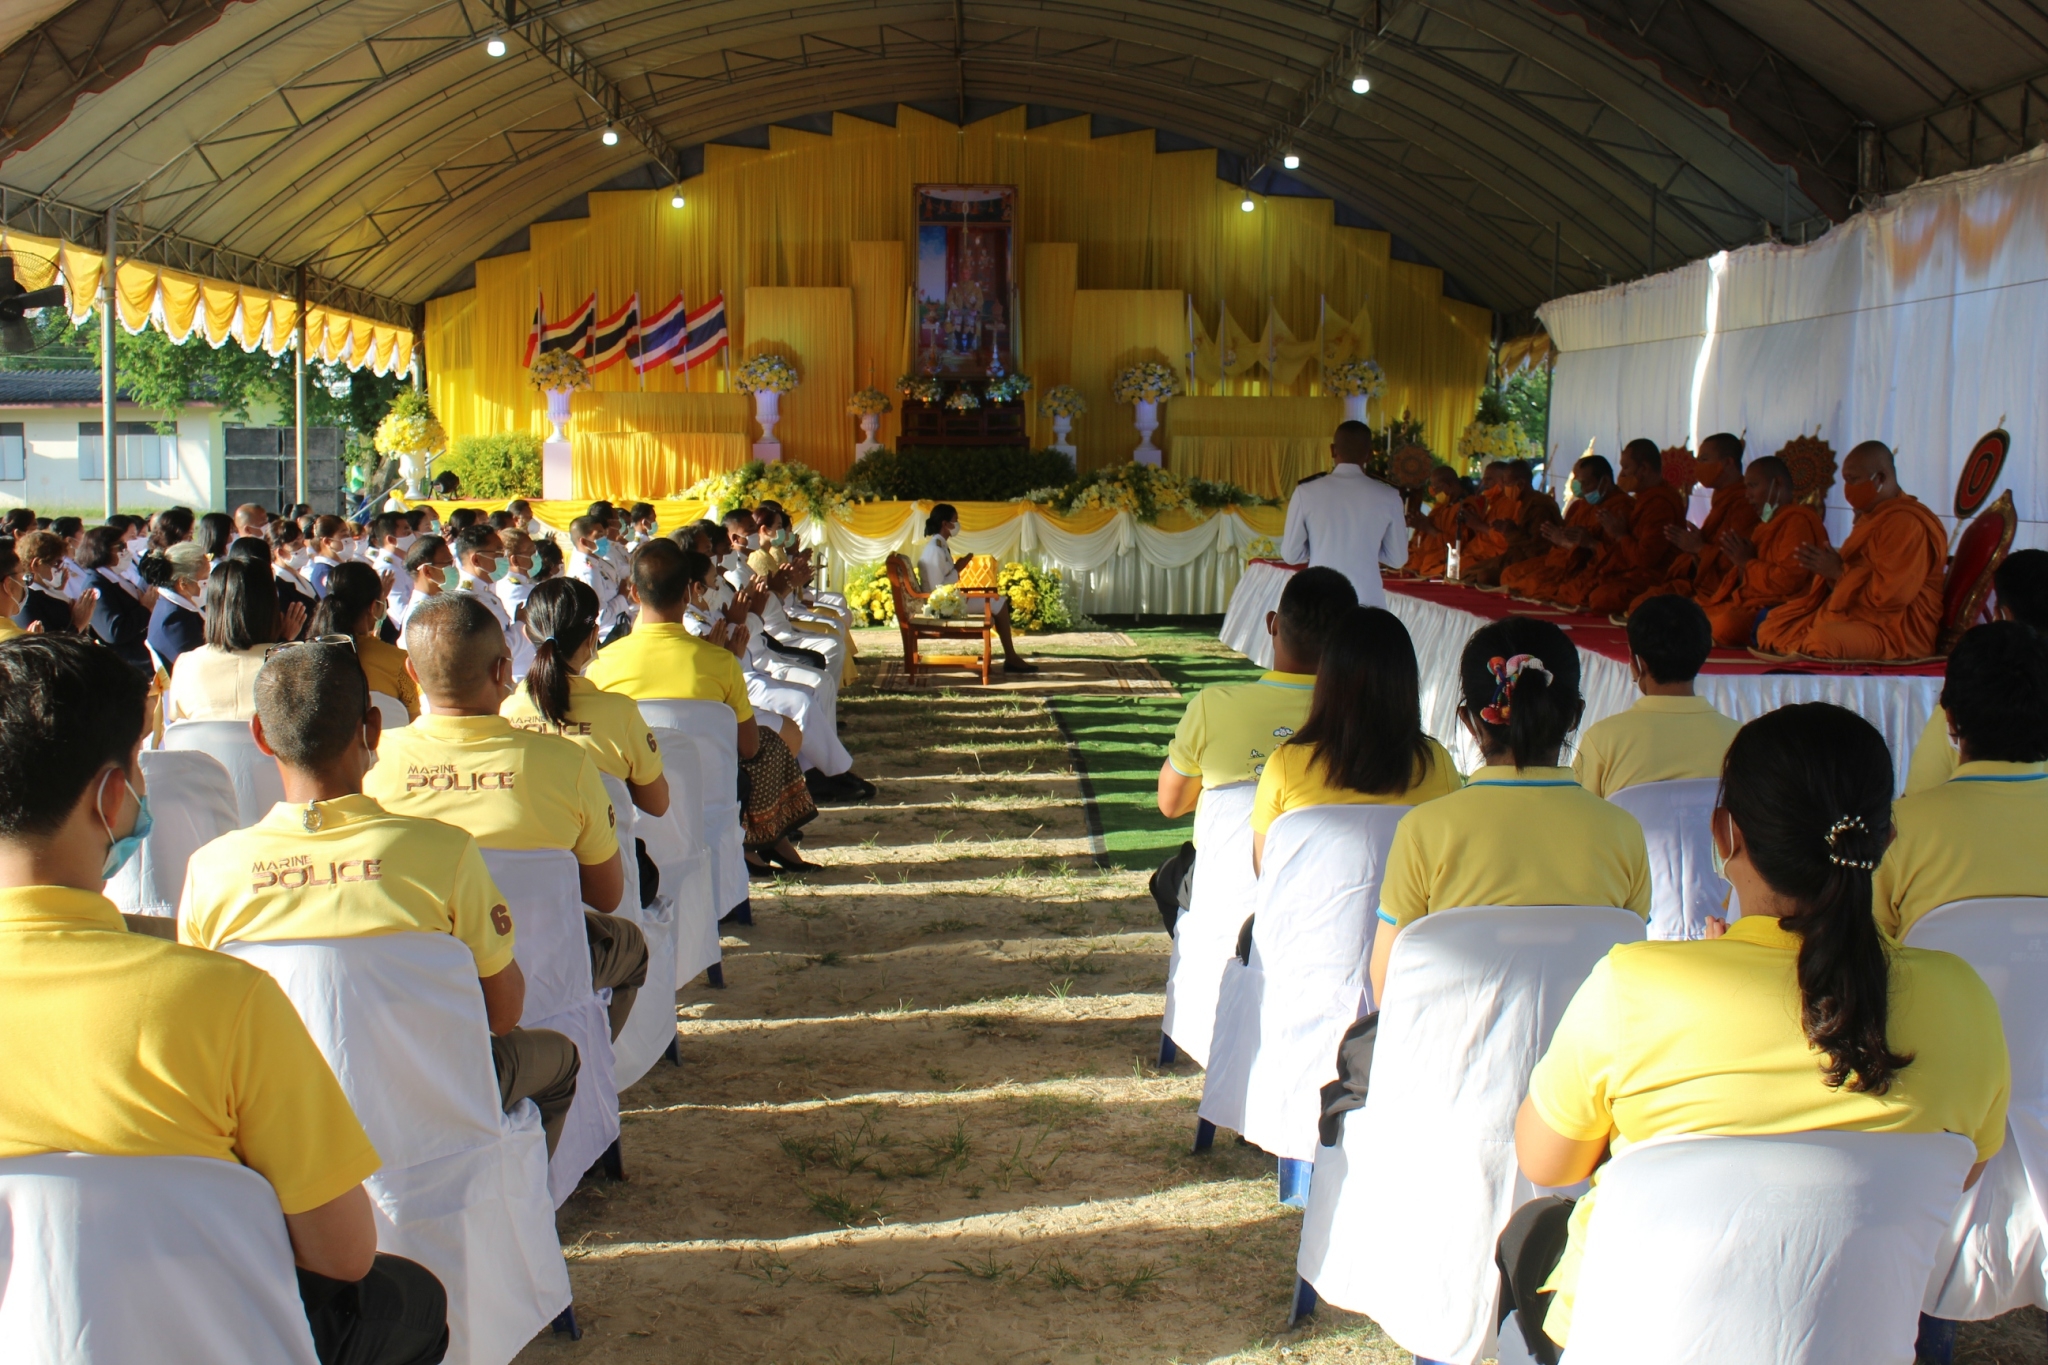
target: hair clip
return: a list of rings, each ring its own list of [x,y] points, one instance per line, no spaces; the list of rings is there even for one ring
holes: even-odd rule
[[[1844,815],[1831,826],[1826,837],[1829,861],[1836,865],[1866,871],[1874,871],[1879,864],[1879,859],[1863,860],[1847,857],[1838,851],[1838,844],[1843,835],[1851,832],[1867,834],[1871,831],[1861,818],[1853,815]]]
[[[1524,673],[1533,672],[1550,681],[1554,676],[1537,655],[1519,654],[1505,659],[1497,655],[1489,660],[1488,668],[1497,682],[1493,702],[1480,710],[1480,720],[1491,725],[1507,725],[1511,719],[1513,689]]]

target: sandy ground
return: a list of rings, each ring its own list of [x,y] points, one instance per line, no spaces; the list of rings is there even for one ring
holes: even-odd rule
[[[1155,1067],[1169,944],[1143,886],[1148,869],[1101,867],[1090,851],[1081,787],[1060,734],[1037,696],[1019,690],[882,693],[863,686],[842,698],[840,727],[860,770],[883,788],[872,805],[827,809],[809,829],[804,852],[827,870],[755,888],[753,926],[727,926],[724,990],[694,984],[678,994],[681,1068],[661,1064],[623,1097],[624,1184],[587,1182],[558,1214],[584,1339],[541,1337],[521,1362],[1251,1362],[1408,1362],[1369,1320],[1325,1308],[1302,1332],[1285,1333],[1300,1215],[1277,1204],[1273,1162],[1227,1138],[1202,1157],[1189,1152],[1201,1079],[1192,1066]],[[1957,1359],[1969,1365],[2048,1365],[2041,1317],[1976,1330]],[[867,678],[880,677],[893,638],[864,632]]]

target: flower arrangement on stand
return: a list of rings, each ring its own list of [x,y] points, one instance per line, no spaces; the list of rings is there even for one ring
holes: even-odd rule
[[[962,385],[948,394],[944,401],[944,406],[950,411],[961,413],[976,411],[982,406],[981,397],[976,394],[971,386]]]
[[[847,412],[858,417],[863,439],[855,444],[854,453],[857,460],[869,452],[880,448],[877,433],[882,416],[893,410],[893,405],[887,394],[879,389],[869,386],[856,391],[848,401]]]
[[[401,390],[375,432],[374,447],[381,455],[399,459],[401,472],[407,481],[406,496],[411,499],[424,498],[432,457],[447,446],[447,434],[436,417],[426,394],[417,388],[409,387]]]
[[[1468,424],[1458,441],[1457,454],[1467,473],[1473,468],[1497,460],[1534,460],[1541,455],[1536,445],[1513,419],[1502,396],[1495,389],[1482,390],[1475,419]]]
[[[1383,369],[1371,359],[1354,359],[1331,369],[1324,377],[1324,386],[1331,393],[1344,399],[1346,420],[1368,421],[1368,409],[1370,402],[1383,396],[1388,385]]]
[[[1069,441],[1073,420],[1087,412],[1087,404],[1081,392],[1075,386],[1062,384],[1047,391],[1040,403],[1041,413],[1052,418],[1052,427],[1055,439],[1051,447],[1072,458],[1076,456],[1077,450]]]
[[[1132,457],[1137,463],[1157,468],[1163,464],[1163,454],[1151,439],[1159,424],[1157,404],[1174,395],[1176,379],[1171,369],[1160,362],[1148,361],[1127,367],[1117,374],[1112,384],[1112,391],[1118,401],[1133,403],[1135,412],[1134,425],[1142,438]]]
[[[780,460],[780,445],[775,436],[775,427],[779,421],[779,400],[781,395],[798,387],[799,377],[794,365],[785,357],[771,352],[754,357],[743,364],[734,374],[735,387],[755,397],[756,417],[762,428],[762,439],[756,448],[756,454],[768,460]]]
[[[854,501],[842,488],[799,461],[754,462],[704,478],[675,495],[680,499],[705,501],[717,517],[739,506],[753,506],[764,500],[778,501],[794,519],[805,515],[818,521]]]
[[[966,598],[957,584],[944,584],[934,589],[926,599],[926,608],[931,615],[944,619],[956,618],[964,614],[966,607]]]
[[[1036,489],[1022,499],[1063,515],[1096,509],[1128,512],[1141,523],[1154,524],[1166,512],[1181,511],[1200,519],[1233,506],[1273,506],[1273,502],[1234,485],[1188,478],[1168,470],[1133,463],[1096,470],[1061,488]]]
[[[986,386],[986,398],[992,403],[1005,403],[1022,399],[1033,388],[1033,382],[1029,376],[1020,373],[1000,376],[993,379]]]
[[[1009,598],[1012,621],[1016,628],[1031,632],[1071,629],[1075,622],[1064,596],[1064,580],[1058,568],[1042,568],[1014,561],[1002,566],[996,586]]]
[[[905,374],[898,379],[896,387],[899,393],[907,399],[928,405],[935,405],[943,401],[945,394],[945,384],[936,377]]]

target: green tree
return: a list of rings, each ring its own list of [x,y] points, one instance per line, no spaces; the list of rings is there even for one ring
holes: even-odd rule
[[[1547,433],[1551,372],[1547,366],[1532,366],[1516,372],[1502,384],[1500,392],[1509,420],[1515,422],[1538,448],[1548,454]]]

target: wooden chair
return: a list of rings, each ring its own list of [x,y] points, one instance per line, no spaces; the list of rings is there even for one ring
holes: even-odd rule
[[[993,598],[983,598],[980,618],[969,616],[950,620],[931,615],[922,608],[929,594],[918,590],[909,561],[901,554],[892,554],[886,559],[885,567],[902,641],[906,673],[914,684],[921,666],[959,667],[978,671],[983,686],[990,682],[994,635]],[[971,654],[918,654],[919,640],[971,640],[978,637],[982,643],[979,657]]]

